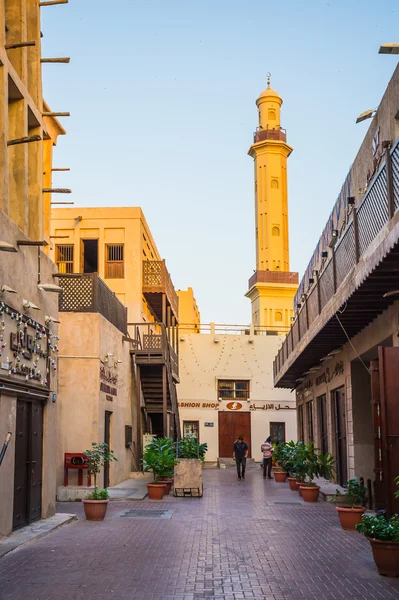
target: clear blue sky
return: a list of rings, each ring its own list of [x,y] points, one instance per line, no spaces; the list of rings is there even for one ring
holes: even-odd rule
[[[257,122],[256,98],[266,86],[266,72],[272,72],[272,86],[284,99],[281,123],[294,150],[288,164],[290,220],[291,270],[303,272],[369,124],[354,125],[358,114],[377,106],[396,65],[395,57],[378,55],[379,44],[399,40],[399,5],[397,0],[329,0],[279,0],[70,0],[68,5],[42,8],[43,56],[71,56],[70,65],[43,65],[45,97],[54,111],[71,111],[71,118],[62,120],[68,132],[55,149],[55,166],[70,167],[72,172],[55,174],[55,185],[72,188],[75,206],[142,206],[161,255],[165,258],[176,288],[194,287],[203,322],[247,323],[251,320],[250,301],[243,296],[255,265],[254,227],[253,164],[247,153]]]

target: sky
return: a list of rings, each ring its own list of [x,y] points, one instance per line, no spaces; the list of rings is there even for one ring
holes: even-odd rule
[[[203,323],[247,324],[251,319],[250,301],[244,295],[255,266],[255,228],[253,162],[247,154],[257,123],[256,97],[266,88],[267,73],[271,72],[271,84],[284,100],[280,124],[287,129],[287,142],[295,149],[288,160],[289,214],[291,270],[303,274],[370,122],[354,123],[361,112],[377,107],[397,63],[397,57],[377,54],[380,44],[399,40],[399,3],[395,0],[319,0],[80,0],[69,0],[69,4],[42,8],[42,57],[71,56],[71,64],[43,64],[44,97],[54,111],[70,111],[71,117],[60,119],[68,134],[59,139],[54,155],[54,167],[70,167],[70,172],[54,173],[54,187],[70,187],[75,206],[141,206],[161,255],[165,259],[176,289],[193,288]]]

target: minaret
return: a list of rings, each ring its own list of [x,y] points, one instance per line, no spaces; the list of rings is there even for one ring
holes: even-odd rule
[[[270,86],[270,74],[268,74],[267,90],[262,92],[256,102],[259,113],[259,125],[254,135],[254,142],[248,153],[254,160],[255,192],[256,271],[249,281],[249,290],[245,295],[251,299],[252,307],[252,324],[269,327],[270,331],[283,332],[290,324],[290,319],[293,314],[293,300],[298,284],[298,274],[289,271],[288,201],[287,178],[287,159],[293,149],[286,143],[286,131],[280,127],[280,111],[283,100]]]

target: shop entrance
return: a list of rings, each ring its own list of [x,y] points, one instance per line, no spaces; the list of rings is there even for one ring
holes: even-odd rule
[[[224,411],[218,413],[219,423],[219,458],[232,458],[233,452],[233,445],[238,436],[242,435],[249,448],[248,457],[251,457],[251,416],[249,412],[237,411]]]
[[[105,411],[104,435],[104,442],[110,450],[110,442],[111,418],[112,412],[109,411]],[[106,462],[104,466],[104,488],[108,488],[110,484],[110,463]]]
[[[40,519],[41,515],[42,481],[43,410],[43,403],[36,401],[29,401],[18,399],[17,404],[15,447],[14,503],[13,508],[13,530],[17,529]]]
[[[348,477],[347,476],[347,451],[346,428],[346,411],[344,387],[340,387],[332,392],[332,400],[333,422],[335,437],[335,450],[337,474],[337,482],[342,486],[346,485]]]

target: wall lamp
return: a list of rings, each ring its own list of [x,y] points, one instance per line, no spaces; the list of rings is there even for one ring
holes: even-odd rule
[[[8,243],[4,241],[0,241],[0,251],[11,252],[17,252],[18,250],[13,245]]]
[[[307,297],[306,294],[302,294],[301,297],[301,301],[303,302],[305,301]]]
[[[328,251],[323,251],[321,254],[322,258],[327,258],[328,256]]]
[[[389,43],[381,45],[379,49],[379,54],[399,54],[399,43],[391,42],[393,43]]]
[[[338,230],[332,230],[330,242],[329,240],[329,247],[334,247],[338,239]]]
[[[354,206],[355,204],[355,197],[348,197],[347,200],[347,204],[350,206]]]
[[[371,109],[373,110],[369,110],[365,111],[358,116],[356,120],[356,124],[373,117],[376,113],[376,109]]]
[[[108,363],[113,356],[114,356],[113,353],[107,353],[105,357],[102,362],[104,363]]]
[[[23,306],[25,311],[29,311],[31,309],[36,310],[40,310],[40,308],[33,303],[26,299],[23,299]]]
[[[59,324],[60,324],[60,321],[55,318],[51,316],[46,315],[45,317],[45,321],[46,325],[48,325],[52,323]]]
[[[43,291],[48,292],[58,293],[59,294],[63,292],[63,288],[55,284],[49,283],[42,283],[38,285],[39,290]]]
[[[319,272],[319,271],[315,269],[312,271],[312,275],[315,277],[317,277]]]
[[[119,364],[122,364],[122,360],[117,359],[119,360],[115,361],[113,366],[114,366],[115,369]]]
[[[220,341],[220,339],[216,337],[214,339],[214,343],[219,343]]]
[[[312,277],[310,277],[308,281],[309,285],[315,284],[314,283],[314,278]]]
[[[290,318],[291,322],[294,322],[295,321],[295,317],[293,316],[291,317]]]
[[[297,306],[298,311],[300,309],[302,305],[300,304],[302,303],[297,303],[296,308]]]
[[[0,294],[5,293],[11,293],[16,294],[17,292],[15,290],[8,286],[4,284],[1,286],[0,293]]]

